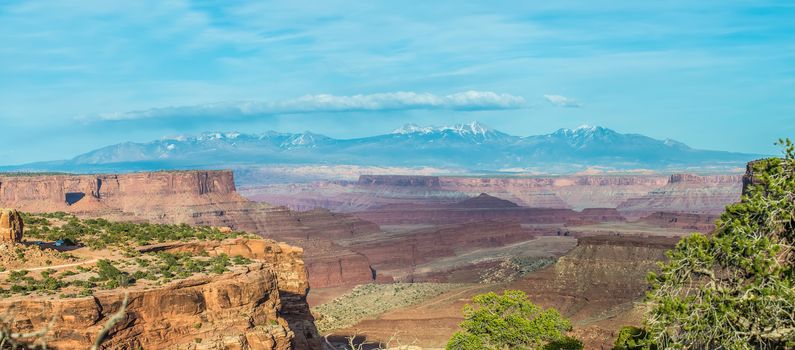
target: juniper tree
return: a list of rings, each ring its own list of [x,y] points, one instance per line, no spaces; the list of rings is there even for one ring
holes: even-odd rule
[[[716,230],[710,235],[694,234],[680,241],[674,249],[668,253],[669,262],[663,265],[660,274],[650,276],[651,290],[648,296],[650,310],[646,325],[648,344],[656,344],[658,348],[705,349],[774,349],[795,347],[795,253],[792,248],[795,237],[795,148],[790,140],[779,140],[784,149],[784,157],[762,160],[750,163],[754,180],[746,189],[739,203],[728,206],[716,224]]]
[[[569,321],[563,317],[553,308],[543,309],[530,302],[524,292],[516,290],[506,290],[502,296],[492,292],[475,296],[472,301],[476,306],[466,305],[464,311],[465,320],[460,324],[462,330],[454,334],[448,343],[446,349],[451,350],[487,350],[528,349],[561,350],[565,349],[580,350],[583,346],[581,342],[573,338],[566,336],[566,332],[570,331],[572,327]]]

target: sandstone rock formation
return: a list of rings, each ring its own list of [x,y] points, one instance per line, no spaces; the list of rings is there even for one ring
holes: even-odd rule
[[[382,225],[429,224],[439,225],[469,223],[492,220],[516,222],[526,224],[565,224],[569,222],[589,222],[594,220],[609,221],[624,221],[623,217],[613,208],[605,208],[587,209],[580,212],[571,209],[551,208],[533,208],[521,207],[512,202],[486,194],[481,194],[476,197],[470,198],[456,203],[441,205],[391,205],[352,214],[359,218]]]
[[[440,189],[441,187],[439,177],[433,176],[396,175],[361,175],[358,181],[358,185],[363,186],[388,187],[419,187],[431,189]]]
[[[519,205],[510,201],[498,198],[482,192],[480,195],[450,205],[449,207],[463,209],[469,208],[476,209],[500,209],[515,208]]]
[[[129,302],[122,321],[113,326],[102,348],[111,349],[257,349],[276,350],[301,349],[320,350],[321,343],[306,302],[307,281],[300,248],[267,240],[249,240],[241,239],[234,242],[201,242],[159,246],[151,248],[166,251],[187,251],[205,249],[210,252],[242,255],[259,261],[219,276],[197,276],[148,289],[133,287],[129,288]],[[52,323],[46,335],[48,346],[58,349],[84,349],[90,347],[99,331],[111,316],[121,308],[125,289],[97,292],[94,296],[80,298],[16,297],[0,300],[0,314],[9,315],[12,328],[20,332],[30,332],[45,329]]]
[[[452,203],[484,193],[510,201],[525,207],[569,209],[602,208],[615,208],[630,200],[630,205],[623,205],[633,218],[638,218],[656,211],[667,211],[678,206],[694,211],[713,211],[725,204],[731,203],[739,189],[739,175],[709,175],[675,174],[670,176],[666,175],[581,175],[550,177],[473,177],[362,175],[356,183],[333,181],[318,181],[310,183],[282,185],[263,185],[249,184],[244,192],[249,198],[274,204],[284,205],[296,210],[305,210],[321,207],[337,212],[356,212],[378,210],[385,206],[398,205],[429,205],[438,206]],[[672,192],[656,200],[658,190]],[[654,207],[648,210],[644,206]]]
[[[565,208],[579,209],[590,208],[616,207],[620,203],[629,198],[643,194],[653,189],[664,185],[666,180],[665,176],[610,176],[572,176],[550,177],[523,177],[509,178],[501,177],[489,178],[445,177],[441,179],[443,188],[472,194],[484,192],[513,201],[526,207]]]
[[[609,348],[612,344],[615,331],[625,325],[641,325],[640,313],[636,308],[635,303],[641,300],[648,287],[646,280],[647,273],[658,270],[657,262],[666,260],[665,252],[674,246],[679,238],[594,236],[580,238],[577,247],[559,259],[556,264],[548,268],[529,275],[524,279],[511,284],[507,288],[525,290],[534,302],[553,307],[572,320],[576,328],[582,329],[587,326],[587,331],[596,334],[589,339],[583,339],[587,349]]]
[[[229,228],[257,233],[265,237],[294,243],[309,240],[326,241],[379,232],[379,226],[349,215],[332,213],[327,210],[317,210],[306,212],[293,212],[288,209],[250,201],[237,193],[232,172],[225,171],[179,171],[121,174],[0,176],[0,205],[15,207],[27,212],[44,212],[61,211],[70,212],[89,217],[101,217],[112,220],[145,221],[156,223],[202,225]],[[368,259],[362,256],[352,260],[348,259],[350,252],[343,252],[340,258],[350,262],[344,265],[354,269],[341,274],[339,278],[325,279],[325,273],[330,269],[338,269],[337,259],[330,259],[324,252],[322,260],[314,261],[315,254],[309,251],[306,258],[310,269],[310,279],[315,287],[326,286],[324,282],[349,285],[372,280]],[[323,266],[327,261],[332,267]]]
[[[397,277],[401,280],[410,281],[415,277],[411,274],[416,266],[444,257],[449,257],[482,248],[499,247],[512,243],[530,240],[536,237],[537,233],[531,230],[524,229],[517,223],[494,221],[482,221],[458,225],[448,225],[417,230],[403,234],[385,237],[375,240],[362,241],[351,244],[348,248],[368,257],[374,269],[380,274]]]
[[[457,290],[409,307],[391,311],[372,319],[367,319],[339,333],[359,331],[370,339],[387,340],[398,329],[410,339],[417,339],[420,345],[441,349],[463,319],[461,309],[473,296],[491,291],[499,293],[506,289],[517,289],[525,291],[534,303],[547,307],[554,307],[572,321],[576,337],[584,341],[584,349],[611,349],[618,329],[628,325],[641,325],[643,311],[636,306],[647,289],[646,276],[648,272],[657,269],[657,262],[665,259],[665,252],[675,244],[676,240],[658,237],[627,237],[604,236],[581,238],[578,246],[559,259],[557,264],[529,274],[511,283],[466,285]]]
[[[629,199],[621,204],[616,208],[625,216],[632,219],[637,219],[658,212],[666,212],[708,214],[716,215],[722,213],[727,205],[739,201],[742,187],[742,175],[717,175],[701,176],[689,174],[675,174],[670,176],[666,185],[642,195]]]
[[[20,213],[14,209],[2,208],[0,211],[0,243],[15,243],[21,241],[23,232],[24,224]]]
[[[646,223],[660,227],[684,229],[694,232],[708,233],[715,229],[715,223],[720,215],[716,214],[675,213],[667,212],[656,212],[640,219],[640,222]]]

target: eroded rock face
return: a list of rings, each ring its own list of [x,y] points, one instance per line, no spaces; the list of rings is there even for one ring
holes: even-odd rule
[[[0,313],[12,315],[14,329],[29,332],[43,329],[53,320],[53,325],[47,334],[48,346],[58,349],[81,349],[90,347],[99,331],[113,314],[121,307],[125,291],[129,291],[129,300],[124,319],[113,327],[102,347],[108,349],[251,349],[277,350],[300,349],[320,350],[321,344],[306,302],[307,281],[300,248],[267,240],[240,240],[232,242],[198,242],[159,246],[160,251],[189,251],[206,247],[209,252],[242,255],[258,261],[219,276],[197,276],[158,287],[147,289],[136,287],[100,292],[91,297],[53,300],[45,297],[17,297],[0,301]]]
[[[451,257],[468,251],[472,251],[482,248],[498,247],[517,242],[526,241],[533,238],[537,235],[534,231],[523,229],[519,223],[495,221],[483,221],[461,225],[448,225],[418,230],[373,241],[359,242],[352,244],[349,248],[370,258],[373,268],[382,273],[406,281],[416,280],[419,276],[414,276],[413,272],[417,266],[444,257]]]
[[[642,321],[642,310],[638,309],[637,302],[643,300],[644,293],[649,289],[646,280],[647,273],[659,270],[658,263],[666,260],[665,252],[674,247],[678,238],[656,237],[595,236],[580,238],[577,247],[559,259],[555,265],[529,275],[523,279],[510,284],[506,289],[520,289],[525,291],[533,301],[542,305],[554,307],[574,323],[579,338],[584,341],[587,349],[606,349],[612,347],[616,330],[627,325],[640,325]],[[584,324],[590,325],[586,330],[579,327]]]
[[[675,174],[670,176],[668,183],[641,196],[632,198],[618,205],[617,209],[625,216],[634,220],[659,212],[668,212],[718,215],[723,212],[726,206],[739,200],[741,195],[743,176],[739,175],[713,175],[701,176],[689,174]]]
[[[714,230],[716,221],[720,216],[717,214],[703,214],[683,213],[657,212],[641,219],[640,221],[646,223],[661,227],[684,229],[696,232],[708,233]]]
[[[215,242],[197,242],[179,243],[157,249],[172,252],[191,252],[197,254],[202,251],[208,251],[211,255],[223,253],[232,256],[238,255],[248,258],[268,262],[268,266],[273,270],[278,281],[278,287],[281,303],[279,315],[287,321],[294,336],[291,349],[318,349],[322,348],[321,339],[314,324],[314,319],[305,300],[309,289],[307,270],[304,264],[303,256],[304,252],[302,248],[283,243],[279,243],[268,240],[240,238],[233,241]]]
[[[15,243],[21,241],[23,232],[24,224],[20,213],[14,209],[2,208],[0,211],[0,242],[6,242]]]
[[[454,203],[483,193],[513,202],[523,207],[569,209],[581,210],[587,208],[621,208],[636,219],[656,211],[671,211],[680,207],[689,212],[712,212],[736,200],[740,185],[739,175],[712,175],[674,174],[669,176],[661,175],[579,175],[552,177],[448,177],[414,176],[362,175],[358,182],[321,181],[307,184],[263,185],[249,184],[244,191],[246,196],[255,200],[282,205],[299,210],[321,207],[337,212],[352,212],[371,211],[394,205],[442,205]]]
[[[332,213],[327,210],[316,210],[305,212],[294,212],[284,207],[277,207],[247,200],[237,193],[232,171],[173,171],[144,173],[87,175],[41,175],[0,177],[0,205],[11,206],[30,212],[42,212],[63,211],[89,217],[102,217],[110,220],[131,221],[145,221],[154,223],[203,225],[243,230],[294,244],[305,240],[324,241],[347,238],[363,234],[371,234],[381,231],[377,225],[349,215]],[[306,257],[312,278],[319,283],[316,287],[331,285],[351,285],[373,280],[366,257],[359,256],[353,261],[347,252],[331,259],[324,252],[321,260],[313,260],[320,255],[310,251]],[[326,279],[325,274],[329,269],[338,268],[340,259],[345,261],[344,267],[354,267],[339,274],[339,278]]]
[[[34,212],[55,211],[78,211],[71,208],[78,203],[87,210],[117,210],[132,212],[139,208],[156,206],[163,203],[180,204],[203,204],[216,197],[227,196],[236,192],[231,171],[175,171],[173,172],[158,172],[117,175],[112,174],[90,175],[56,175],[0,177],[0,202],[13,205],[21,210]],[[243,200],[239,197],[230,199]]]

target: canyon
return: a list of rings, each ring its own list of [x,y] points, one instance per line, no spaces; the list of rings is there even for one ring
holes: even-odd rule
[[[307,210],[320,207],[336,212],[363,212],[396,205],[426,204],[431,205],[451,204],[484,193],[530,208],[568,209],[579,210],[590,208],[616,208],[625,217],[635,219],[657,212],[720,213],[725,205],[739,198],[742,187],[742,174],[728,174],[700,175],[679,173],[668,175],[581,175],[542,177],[466,176],[361,175],[357,181],[343,180],[318,180],[301,183],[264,183],[266,179],[250,179],[240,184],[241,194],[253,200],[286,206],[295,210]]]
[[[566,234],[568,227],[607,222],[620,223],[640,215],[649,225],[708,230],[717,207],[727,204],[741,186],[741,176],[585,176],[550,178],[469,178],[424,176],[364,175],[353,185],[355,190],[341,193],[339,197],[356,196],[369,198],[372,202],[363,210],[344,213],[333,212],[339,207],[291,210],[286,207],[252,201],[238,193],[232,171],[175,171],[151,173],[72,175],[0,176],[0,204],[31,212],[62,211],[116,220],[203,225],[243,230],[304,247],[310,283],[314,288],[354,285],[380,280],[411,279],[409,271],[426,262],[411,257],[417,255],[438,258],[450,258],[486,248],[503,246],[547,235]],[[418,250],[411,247],[425,247],[432,241],[431,237],[451,240],[446,248],[435,252]],[[687,210],[696,212],[669,214],[682,202],[693,203]],[[244,189],[242,193],[258,200],[264,198]],[[382,252],[388,252],[394,261],[390,262]],[[384,232],[384,226],[399,234]],[[622,206],[629,198],[633,204]],[[673,188],[663,192],[659,188]]]
[[[677,238],[621,237],[602,236],[580,239],[573,248],[553,265],[514,280],[485,284],[463,284],[441,294],[410,306],[388,311],[378,316],[358,322],[353,326],[337,330],[333,334],[364,334],[373,339],[389,339],[397,331],[427,347],[436,348],[444,347],[450,335],[457,330],[458,324],[463,320],[461,309],[476,295],[492,291],[499,293],[508,288],[525,291],[533,302],[545,307],[554,307],[571,320],[575,328],[574,335],[584,343],[586,349],[610,349],[618,329],[627,325],[639,325],[644,311],[637,304],[646,290],[646,273],[657,270],[657,262],[665,260],[665,252],[676,244]]]
[[[323,210],[296,212],[283,207],[249,201],[236,192],[232,171],[175,171],[166,172],[120,174],[0,176],[0,205],[34,213],[62,211],[86,217],[99,217],[111,220],[225,227],[257,233],[265,237],[319,249],[308,249],[304,257],[310,270],[310,284],[320,287],[330,284],[355,284],[373,279],[367,258],[336,245],[329,240],[379,232],[379,226],[345,214],[338,214]],[[328,269],[330,265],[347,267],[344,269]]]
[[[187,281],[163,289],[135,292],[130,307],[139,318],[128,320],[129,334],[120,331],[115,344],[180,344],[198,336],[214,339],[209,347],[228,342],[279,349],[292,341],[310,349],[321,345],[309,308],[342,296],[355,286],[373,283],[438,283],[451,286],[439,295],[365,319],[348,328],[335,330],[333,334],[363,333],[370,339],[386,339],[397,330],[409,330],[427,346],[441,346],[461,319],[460,308],[475,294],[509,288],[526,290],[534,301],[560,310],[575,323],[577,333],[589,346],[605,347],[620,325],[637,324],[641,312],[632,305],[644,293],[646,272],[651,271],[679,238],[693,231],[709,232],[722,207],[738,199],[744,178],[739,175],[589,175],[546,177],[471,177],[399,175],[361,175],[356,181],[328,180],[286,184],[236,184],[232,170],[199,170],[143,173],[80,175],[0,175],[0,205],[35,213],[63,211],[83,217],[121,221],[195,225],[255,233],[265,238],[287,242],[277,248],[301,260],[277,273],[265,268],[252,267],[220,279]],[[204,300],[200,311],[185,311],[180,320],[228,318],[227,333],[187,328],[188,323],[167,321],[181,336],[167,337],[146,319],[168,319],[169,315],[145,313],[154,301],[165,299],[165,294],[190,295],[174,305]],[[266,311],[245,311],[269,327],[246,329],[240,318],[223,314],[211,300],[224,287],[269,295],[267,300],[238,299],[241,310],[267,304]],[[93,322],[80,333],[64,338],[81,342],[119,306],[120,294],[94,296],[93,307],[73,306]],[[268,251],[266,247],[214,247],[210,244],[202,249],[237,254],[273,261],[257,252]],[[182,243],[158,248],[176,252],[197,252],[196,248]],[[55,301],[47,305],[53,312],[65,308]],[[41,325],[44,319],[30,319],[24,324]]]

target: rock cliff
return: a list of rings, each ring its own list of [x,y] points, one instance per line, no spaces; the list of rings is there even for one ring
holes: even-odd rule
[[[429,263],[441,258],[455,256],[485,248],[501,247],[513,243],[530,240],[536,237],[537,233],[531,230],[524,229],[517,223],[494,221],[481,221],[458,225],[447,225],[416,230],[398,235],[380,237],[376,240],[370,240],[352,243],[349,248],[370,258],[373,268],[380,273],[405,281],[411,281],[415,279],[413,272],[418,265]]]
[[[377,225],[349,215],[332,213],[322,209],[305,212],[295,212],[285,208],[250,201],[237,193],[232,172],[227,170],[213,171],[199,170],[124,174],[0,176],[0,206],[7,206],[30,212],[42,212],[65,211],[89,217],[101,217],[112,220],[143,221],[156,223],[201,225],[231,228],[257,233],[265,237],[296,244],[300,241],[327,241],[380,232]],[[310,251],[307,255],[307,264],[310,268],[310,281],[314,287],[344,284],[349,285],[372,280],[372,274],[366,257],[341,254],[337,259]],[[344,271],[338,278],[327,279],[325,275],[329,268],[339,268],[338,260],[351,270]],[[323,255],[323,259],[315,260],[318,255]]]
[[[688,174],[675,174],[670,176],[666,185],[650,191],[643,195],[632,198],[618,205],[617,209],[625,216],[631,219],[637,219],[658,212],[688,213],[717,215],[724,211],[726,205],[736,202],[740,199],[743,175],[715,175],[703,176]]]
[[[582,223],[614,221],[624,221],[623,216],[613,208],[589,208],[580,212],[570,209],[548,208],[534,208],[520,207],[509,201],[482,194],[483,195],[456,203],[444,205],[392,205],[352,214],[361,219],[383,225],[430,224],[442,225],[451,224],[471,223],[490,220],[516,222],[526,224],[551,224]]]
[[[138,173],[119,175],[112,174],[86,175],[0,176],[0,202],[22,210],[32,212],[55,211],[117,210],[134,213],[143,209],[156,207],[167,203],[171,205],[179,204],[192,205],[209,203],[221,198],[227,201],[244,201],[243,197],[237,196],[231,171],[174,171],[168,172]]]
[[[722,205],[732,202],[740,186],[740,175],[710,175],[674,174],[670,175],[588,175],[545,177],[481,177],[362,175],[356,183],[343,183],[332,181],[323,181],[301,184],[258,186],[251,185],[243,191],[251,198],[300,210],[322,207],[338,212],[354,212],[378,210],[385,206],[398,205],[441,205],[450,204],[484,193],[510,201],[524,207],[568,209],[603,208],[622,207],[634,220],[657,211],[663,211],[682,206],[687,210],[712,212]]]
[[[715,229],[715,223],[720,215],[716,214],[673,213],[668,212],[656,212],[643,218],[639,221],[660,227],[675,228],[689,230],[692,232],[708,233]]]
[[[218,276],[199,275],[156,287],[119,289],[100,292],[84,298],[15,297],[0,301],[0,311],[16,331],[23,332],[47,330],[45,338],[49,347],[60,349],[89,348],[102,328],[121,307],[126,293],[129,301],[124,311],[122,320],[113,326],[102,346],[109,349],[265,349],[276,350],[299,349],[321,349],[321,344],[306,302],[307,280],[300,248],[268,240],[239,239],[232,242],[197,242],[149,247],[161,251],[178,251],[207,250],[210,254],[223,253],[245,256],[256,262]]]
[[[547,306],[553,306],[573,322],[579,338],[583,340],[588,349],[610,348],[616,331],[622,326],[631,325],[640,325],[642,312],[634,304],[642,299],[647,288],[646,277],[649,272],[658,270],[657,263],[666,259],[665,252],[674,246],[678,238],[594,236],[580,238],[577,247],[559,259],[555,265],[527,276],[526,278],[513,283],[508,288],[525,290],[532,300]]]
[[[393,187],[408,187],[432,189],[440,189],[440,181],[439,177],[433,176],[392,175],[361,175],[357,183],[358,186]]]

